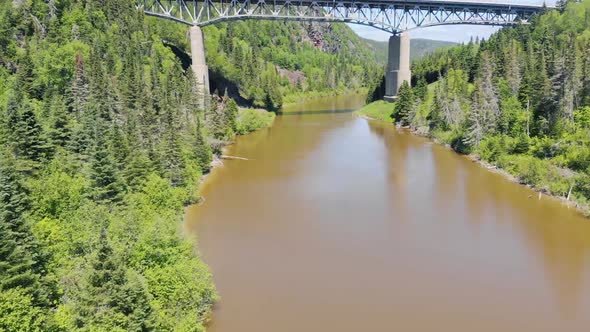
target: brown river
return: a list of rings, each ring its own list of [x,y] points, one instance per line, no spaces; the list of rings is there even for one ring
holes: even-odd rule
[[[197,235],[200,252],[212,270],[221,298],[215,308],[208,331],[215,332],[330,332],[389,331],[412,332],[590,332],[590,222],[556,200],[539,196],[529,189],[511,182],[429,140],[398,131],[390,124],[370,121],[352,116],[351,111],[362,106],[363,97],[351,96],[318,100],[288,107],[270,128],[239,138],[225,154],[250,160],[227,160],[206,179],[201,192],[206,202],[187,209],[186,224],[188,231]]]

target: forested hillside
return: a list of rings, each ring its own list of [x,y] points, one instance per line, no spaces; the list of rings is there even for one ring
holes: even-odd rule
[[[196,201],[195,191],[201,175],[208,171],[213,152],[235,136],[269,124],[274,114],[241,109],[220,90],[206,110],[198,109],[198,95],[187,65],[180,53],[187,54],[186,27],[172,22],[148,18],[134,9],[133,0],[25,0],[0,2],[0,331],[201,331],[217,295],[208,270],[195,251],[192,241],[183,236],[180,225],[183,205]],[[361,87],[376,69],[371,56],[343,25],[330,28],[308,25],[248,22],[209,27],[205,31],[209,65],[219,82],[236,87],[245,100],[272,108],[279,107],[284,94]],[[289,80],[289,73],[297,73],[298,80]],[[320,29],[322,35],[308,32]]]
[[[394,120],[449,144],[457,151],[476,154],[486,161],[502,168],[515,175],[520,181],[552,194],[577,200],[580,207],[587,207],[590,197],[590,0],[578,1],[561,1],[558,10],[551,10],[532,20],[531,24],[502,29],[488,40],[441,50],[415,63],[412,68],[414,87],[403,86],[394,108],[389,109]]]
[[[410,57],[411,61],[419,59],[435,51],[437,49],[457,45],[457,43],[453,42],[436,40],[417,38],[411,38],[410,43]],[[377,62],[383,65],[387,64],[388,54],[388,41],[377,41],[369,39],[362,39],[374,49]]]
[[[282,105],[284,97],[287,103],[322,94],[334,94],[366,87],[383,72],[382,65],[377,63],[374,51],[345,24],[330,24],[294,22],[260,21],[251,20],[219,24],[203,28],[205,40],[207,63],[211,72],[213,91],[217,89],[221,95],[227,89],[230,95],[242,103],[270,109],[277,109]],[[168,42],[190,52],[185,26],[167,24],[163,37]]]

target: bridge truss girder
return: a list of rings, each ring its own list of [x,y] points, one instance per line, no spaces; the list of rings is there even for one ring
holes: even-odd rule
[[[351,1],[320,1],[302,0],[298,1],[280,0],[213,0],[138,0],[137,8],[144,11],[147,15],[161,17],[194,26],[204,26],[227,21],[252,19],[265,20],[338,22],[344,22],[370,26],[394,34],[421,27],[456,24],[510,25],[528,20],[539,8],[524,6],[495,5],[488,3],[463,3],[455,1],[447,3],[440,1],[391,1],[383,0]]]

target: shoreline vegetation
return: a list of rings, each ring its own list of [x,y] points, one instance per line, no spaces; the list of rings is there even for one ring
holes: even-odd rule
[[[444,138],[450,133],[438,132],[430,133],[422,128],[413,128],[409,126],[402,126],[393,122],[395,104],[380,100],[367,104],[353,113],[356,116],[369,120],[384,122],[388,123],[400,130],[404,130],[414,135],[425,137],[437,144],[441,145],[454,152],[466,158],[489,171],[500,175],[511,182],[528,187],[535,192],[539,193],[539,200],[542,194],[567,204],[567,208],[573,207],[580,213],[585,216],[590,218],[590,206],[569,197],[572,185],[568,191],[569,195],[566,196],[554,193],[548,190],[550,184],[537,184],[530,182],[526,176],[520,173],[515,169],[506,169],[496,163],[484,160],[481,155],[474,153],[464,153],[453,148],[450,142]],[[564,172],[571,174],[571,169]]]
[[[201,177],[198,187],[205,181],[207,177],[213,170],[215,168],[223,165],[223,159],[248,160],[245,158],[225,155],[227,147],[233,144],[236,137],[249,134],[264,128],[271,127],[276,117],[276,113],[271,111],[259,108],[240,108],[238,112],[236,136],[227,141],[221,142],[217,151],[213,154],[211,162],[209,164],[209,172]],[[199,192],[199,188],[197,188],[195,192]]]
[[[349,88],[342,89],[338,89],[322,91],[313,91],[297,93],[293,93],[286,95],[283,99],[283,106],[286,106],[299,103],[310,100],[327,97],[334,97],[342,95],[353,94],[366,94],[369,88],[363,87],[362,88],[348,89]]]
[[[437,50],[412,63],[412,85],[405,82],[401,85],[394,105],[372,104],[361,112],[410,128],[416,133],[434,138],[461,154],[470,155],[489,164],[488,168],[499,168],[516,177],[520,183],[527,184],[544,193],[570,201],[587,216],[590,212],[590,0],[558,1],[556,10],[547,10],[533,17],[528,24],[503,28],[485,40],[473,40],[465,44]],[[368,102],[380,99],[384,93],[384,85],[382,80],[375,83],[369,94]]]

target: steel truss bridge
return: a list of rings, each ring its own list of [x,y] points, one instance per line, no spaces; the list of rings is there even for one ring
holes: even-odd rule
[[[511,1],[505,0],[500,1],[488,0],[475,1],[471,0],[336,0],[210,0],[137,0],[137,8],[144,11],[147,15],[169,19],[189,25],[202,27],[220,22],[251,19],[266,20],[337,22],[344,22],[369,26],[394,34],[421,27],[458,24],[497,25],[497,26],[510,25],[526,21],[543,9],[543,5],[522,4],[515,0]]]

